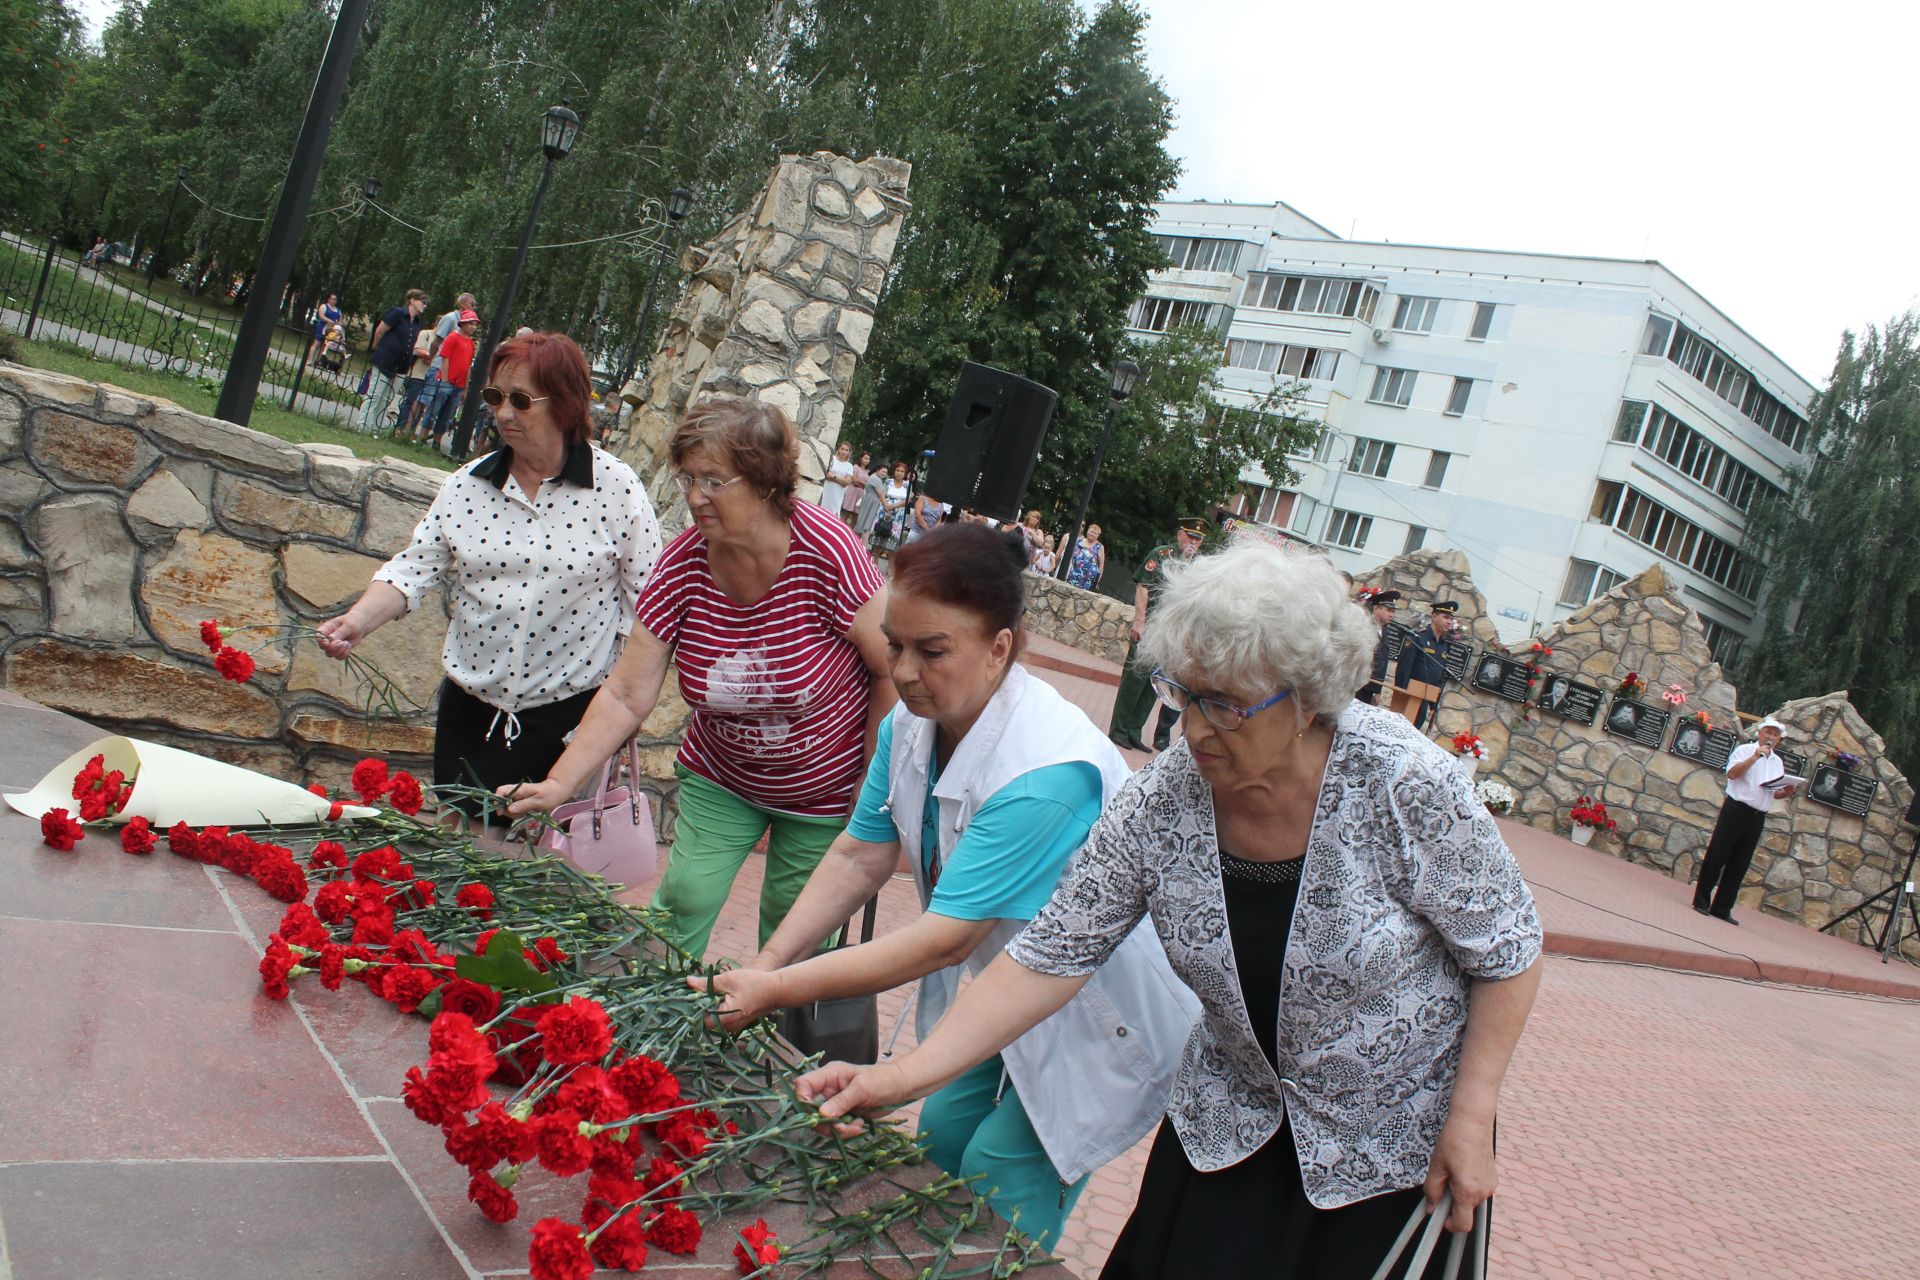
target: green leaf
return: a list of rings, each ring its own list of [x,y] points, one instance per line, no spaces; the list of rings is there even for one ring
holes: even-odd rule
[[[523,941],[512,930],[502,929],[493,936],[484,955],[461,956],[456,959],[455,969],[457,976],[505,991],[541,993],[553,990],[559,984],[550,974],[540,971],[525,958]]]

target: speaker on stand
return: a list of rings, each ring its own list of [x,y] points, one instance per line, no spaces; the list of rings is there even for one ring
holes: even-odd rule
[[[1022,502],[1058,398],[1054,391],[1036,382],[989,366],[968,362],[963,365],[923,490],[932,498],[1006,522],[1017,522]]]
[[[1871,925],[1864,926],[1863,935],[1880,954],[1884,965],[1899,950],[1904,916],[1911,919],[1916,935],[1920,935],[1920,900],[1916,899],[1914,878],[1916,862],[1920,857],[1920,831],[1916,831],[1912,837],[1904,868],[1887,887],[1822,926],[1820,932],[1828,932],[1852,917],[1867,912],[1889,898],[1888,913],[1878,936],[1874,936]],[[1906,812],[1906,822],[1920,828],[1920,790]]]

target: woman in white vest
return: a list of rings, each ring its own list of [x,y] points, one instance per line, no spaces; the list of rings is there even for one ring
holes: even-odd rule
[[[735,1028],[773,1009],[884,990],[919,977],[918,1027],[924,1037],[952,1002],[964,969],[978,973],[1046,902],[1106,803],[1129,775],[1121,756],[1085,714],[1015,662],[1022,642],[1024,548],[1019,538],[971,523],[938,528],[896,554],[884,625],[900,703],[884,725],[854,814],[765,948],[747,967],[714,975],[724,1025]],[[1129,1148],[1158,1122],[1200,1004],[1173,975],[1150,924],[1121,943],[1113,960],[1061,1010],[927,1099],[921,1113],[921,1131],[933,1162],[956,1176],[971,1177],[996,1210],[1041,1243],[1054,1241],[1093,1169]],[[913,868],[924,912],[913,924],[864,945],[814,955],[819,945],[887,881],[903,853]]]

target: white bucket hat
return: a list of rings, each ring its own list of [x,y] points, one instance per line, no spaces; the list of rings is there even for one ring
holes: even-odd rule
[[[1784,737],[1786,732],[1786,726],[1775,718],[1769,715],[1760,722],[1755,728],[1756,736],[1759,732],[1770,728],[1776,730]]]

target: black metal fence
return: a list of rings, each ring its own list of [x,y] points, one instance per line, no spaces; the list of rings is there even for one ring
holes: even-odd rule
[[[175,373],[216,390],[224,376],[241,316],[222,281],[213,282],[214,296],[191,293],[184,283],[160,275],[149,289],[146,272],[119,261],[92,262],[47,240],[34,241],[0,231],[0,327],[34,339],[76,346],[102,360]],[[275,327],[258,399],[327,420],[347,421],[359,411],[366,363],[343,329],[330,341],[316,337],[312,316],[300,316]]]

